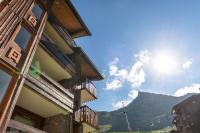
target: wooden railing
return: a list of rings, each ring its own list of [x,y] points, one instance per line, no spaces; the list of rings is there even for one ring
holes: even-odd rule
[[[72,93],[57,82],[47,75],[39,70],[34,66],[32,64],[29,70],[29,75],[27,76],[29,80],[30,80],[39,86],[46,92],[57,99],[59,101],[63,104],[60,105],[64,105],[61,107],[66,108],[66,104],[70,109],[71,111],[73,107],[73,103],[74,95]]]
[[[75,119],[75,121],[82,123],[84,122],[97,129],[99,128],[98,123],[98,116],[96,112],[91,109],[87,106],[85,106],[87,105],[83,106],[78,110],[76,111],[74,115]]]
[[[7,133],[17,132],[22,133],[20,132],[31,133],[48,133],[48,132],[40,130],[30,126],[24,124],[16,121],[14,120],[10,120],[9,124],[8,125]]]
[[[90,93],[96,97],[97,95],[97,93],[96,86],[92,83],[93,82],[87,79],[85,81],[78,84],[77,83],[76,89],[81,89],[79,90],[83,89],[87,89]]]

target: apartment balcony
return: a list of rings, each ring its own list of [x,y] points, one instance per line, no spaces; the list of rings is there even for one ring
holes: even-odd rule
[[[32,65],[29,70],[29,74],[27,76],[27,82],[25,82],[27,85],[36,91],[48,98],[55,103],[60,107],[72,113],[73,111],[73,105],[74,95],[69,92],[69,90],[70,88],[67,89],[65,88],[53,79],[34,66]]]
[[[64,27],[60,26],[62,25],[58,23],[60,22],[56,22],[58,21],[54,18],[49,18],[51,22],[51,23],[55,30],[56,28],[57,32],[59,32],[62,37],[69,45],[69,46],[73,48],[73,47],[77,47],[76,43],[75,42],[69,34]]]
[[[43,50],[44,48],[49,55],[50,55],[60,64],[69,72],[72,74],[76,73],[75,72],[75,65],[67,55],[64,55],[55,44],[49,41],[45,40],[41,40],[41,45],[43,48]]]
[[[99,127],[98,126],[98,116],[96,112],[91,109],[87,106],[85,106],[87,105],[83,106],[77,111],[75,113],[74,118],[75,116],[75,121],[81,123],[82,123],[83,127],[83,132],[92,132],[96,131]]]
[[[80,90],[80,97],[81,103],[83,103],[97,99],[97,93],[96,86],[89,80],[87,79],[83,82],[82,82],[76,86],[76,89]]]

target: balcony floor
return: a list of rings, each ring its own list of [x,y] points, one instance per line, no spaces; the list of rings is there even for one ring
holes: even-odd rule
[[[83,88],[82,90],[81,88],[81,103],[83,103],[91,101],[97,99],[96,96],[91,93],[87,88]]]

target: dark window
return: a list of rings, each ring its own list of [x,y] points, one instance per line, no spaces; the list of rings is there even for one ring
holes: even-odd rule
[[[37,20],[40,20],[41,14],[42,16],[43,11],[37,3],[35,3],[33,9],[32,7],[32,11],[35,16]]]
[[[27,46],[29,42],[31,37],[31,33],[29,32],[28,31],[28,30],[23,27],[21,27],[21,28],[15,39],[15,41],[22,49],[26,49]]]
[[[2,70],[0,70],[0,104],[2,101],[4,96],[9,85],[12,78],[13,77]]]
[[[6,133],[27,133],[22,131],[21,130],[12,128],[8,128]]]

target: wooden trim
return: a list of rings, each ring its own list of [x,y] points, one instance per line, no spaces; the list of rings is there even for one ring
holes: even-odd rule
[[[26,132],[29,133],[47,133],[49,132],[42,131],[38,129],[32,127],[21,123],[13,120],[10,120],[8,126],[8,127],[12,128],[17,129],[20,131]]]
[[[85,123],[97,129],[99,128],[98,121],[98,114],[90,108],[88,106],[84,105],[85,106],[80,107],[80,109],[76,111],[74,115],[75,119],[75,121],[82,123]]]
[[[0,120],[0,132],[5,133],[7,126],[8,123],[12,113],[14,109],[15,105],[17,101],[17,99],[19,95],[25,79],[23,77],[19,76],[18,78],[18,82],[17,83],[13,89],[11,93],[10,91],[10,95],[8,99],[9,99],[8,104],[7,104],[2,116]]]
[[[48,14],[47,16],[47,12],[45,12],[44,16],[41,22],[41,24],[36,35],[35,39],[33,43],[35,44],[33,46],[32,44],[31,52],[30,50],[27,56],[27,60],[23,63],[25,64],[22,69],[24,76],[26,76],[28,72],[29,68],[30,67],[34,56],[37,48],[39,44],[39,42],[41,38],[43,31],[47,20]]]
[[[4,109],[5,111],[10,102],[10,98],[12,95],[14,91],[16,84],[18,80],[18,76],[14,73],[13,72],[8,70],[8,69],[3,66],[0,66],[0,69],[4,71],[12,77],[9,84],[4,96],[3,97],[2,101],[1,102],[0,113],[0,117],[1,119],[4,111]],[[1,120],[0,122],[1,124]]]

